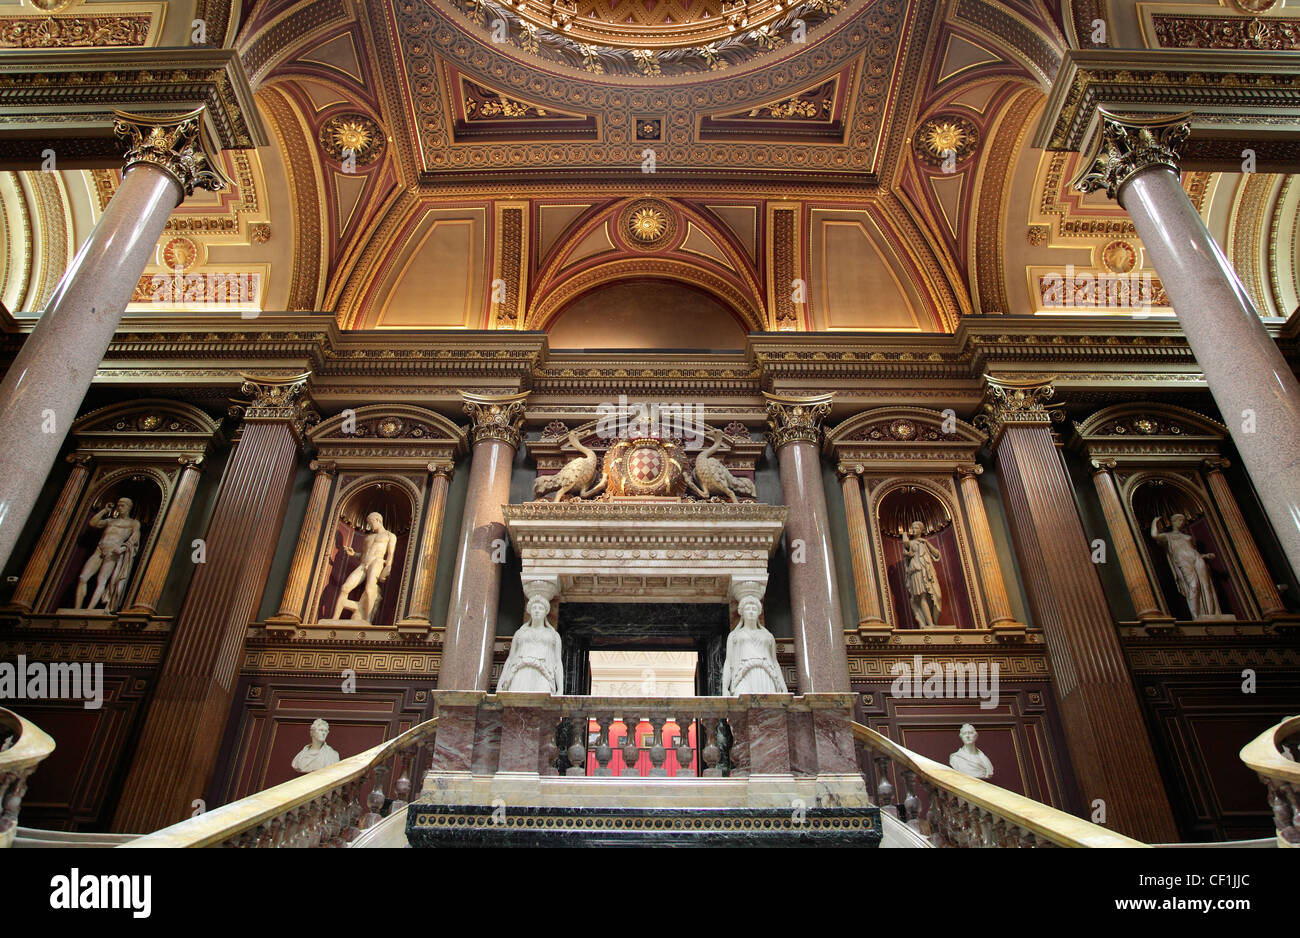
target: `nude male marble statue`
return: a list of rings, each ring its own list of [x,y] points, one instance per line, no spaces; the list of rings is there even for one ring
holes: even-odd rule
[[[83,608],[90,578],[97,575],[95,589],[86,608],[93,610],[103,598],[105,611],[116,612],[122,604],[136,555],[139,549],[141,524],[130,516],[134,504],[130,498],[122,497],[113,505],[105,505],[89,521],[89,527],[103,530],[100,540],[79,574],[75,597],[75,609]]]
[[[352,620],[368,624],[380,601],[380,584],[386,581],[390,574],[397,540],[396,535],[384,528],[382,516],[377,512],[371,512],[366,519],[369,532],[363,539],[360,564],[351,572],[341,587],[334,611],[333,619],[341,619],[345,609],[353,611]],[[364,586],[360,599],[354,601],[349,598],[352,591],[364,581]],[[358,552],[346,545],[343,549],[348,556],[355,556]]]
[[[1196,549],[1194,538],[1185,531],[1187,518],[1182,513],[1176,513],[1171,517],[1169,531],[1160,531],[1162,516],[1153,517],[1150,535],[1164,550],[1178,590],[1186,601],[1193,620],[1234,618],[1222,613],[1207,561],[1215,556],[1212,552],[1203,554]]]
[[[731,632],[728,638],[722,677],[721,693],[725,696],[737,696],[743,694],[784,694],[788,691],[776,657],[775,641],[771,633],[758,621],[762,608],[761,600],[748,594],[739,600],[738,609],[741,621]]]
[[[330,727],[325,720],[318,718],[311,724],[310,731],[311,740],[292,760],[292,768],[299,773],[306,773],[330,766],[340,761],[339,753],[326,743]]]
[[[525,608],[529,618],[514,634],[497,688],[497,692],[563,694],[564,679],[560,636],[547,620],[551,603],[545,595],[532,595]]]
[[[960,728],[959,733],[963,745],[949,756],[950,767],[969,776],[980,779],[989,779],[994,773],[993,765],[986,755],[976,746],[977,732],[972,724],[966,723]]]
[[[921,521],[915,521],[910,526],[911,539],[906,531],[902,531],[902,548],[905,560],[905,580],[910,599],[913,615],[918,626],[923,629],[935,628],[941,615],[942,594],[934,564],[942,559],[938,549],[922,536],[924,525]]]

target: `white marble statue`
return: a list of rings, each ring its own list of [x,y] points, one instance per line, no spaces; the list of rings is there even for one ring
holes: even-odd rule
[[[311,725],[310,730],[311,741],[292,759],[292,768],[299,773],[307,773],[333,765],[341,760],[338,752],[326,743],[330,727],[324,719],[317,718]]]
[[[966,723],[960,728],[959,733],[963,745],[949,756],[950,767],[969,776],[980,779],[990,779],[994,773],[993,765],[986,755],[976,746],[977,732],[972,724]]]
[[[360,564],[351,572],[341,587],[335,607],[333,619],[340,620],[345,609],[353,612],[352,621],[369,624],[380,602],[380,584],[386,581],[391,571],[397,539],[395,534],[385,529],[382,517],[378,512],[371,512],[366,519],[369,533],[363,538]],[[364,587],[359,600],[350,600],[350,593],[364,582]],[[359,553],[350,546],[344,546],[343,550],[350,557]]]
[[[904,556],[906,587],[909,593],[912,611],[918,627],[925,629],[936,628],[940,617],[942,605],[942,593],[934,564],[941,560],[941,552],[922,536],[924,525],[921,521],[914,521],[910,527],[911,539],[906,531],[902,531],[902,549]]]
[[[737,696],[743,694],[783,694],[788,692],[777,659],[773,635],[758,620],[763,607],[760,600],[752,595],[745,595],[739,600],[738,609],[741,621],[731,632],[728,638],[722,676],[721,692],[725,696]]]
[[[1169,531],[1160,531],[1162,516],[1153,517],[1150,535],[1164,550],[1178,590],[1186,601],[1193,620],[1234,618],[1221,612],[1218,598],[1206,560],[1214,558],[1214,553],[1201,554],[1196,548],[1194,539],[1185,531],[1186,516],[1178,512],[1171,517]]]
[[[497,692],[563,694],[564,679],[560,636],[547,620],[551,602],[546,595],[534,594],[529,597],[526,608],[529,619],[514,634],[507,659],[497,686]]]
[[[95,549],[85,563],[79,575],[75,596],[75,608],[82,609],[85,602],[89,579],[97,574],[96,585],[88,605],[83,608],[93,609],[103,600],[105,611],[117,612],[124,599],[134,561],[140,546],[141,524],[130,516],[133,505],[131,498],[121,497],[112,505],[105,505],[89,521],[89,527],[104,530]]]

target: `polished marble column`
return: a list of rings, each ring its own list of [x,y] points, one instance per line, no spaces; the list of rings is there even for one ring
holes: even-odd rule
[[[185,819],[193,813],[192,801],[206,797],[229,716],[247,634],[263,592],[280,533],[306,429],[318,419],[308,399],[309,374],[286,379],[247,378],[241,392],[252,399],[243,407],[242,433],[229,460],[204,538],[204,558],[196,567],[174,626],[112,825],[115,831],[146,833]]]
[[[1114,554],[1117,560],[1138,619],[1145,623],[1172,622],[1173,618],[1160,607],[1128,518],[1122,504],[1111,472],[1116,466],[1115,460],[1092,459],[1093,479],[1111,538]]]
[[[1226,459],[1217,457],[1205,460],[1205,473],[1212,497],[1227,530],[1229,540],[1241,564],[1247,580],[1259,606],[1262,617],[1269,620],[1297,618],[1286,607],[1259,551],[1254,536],[1241,513],[1230,484],[1222,472],[1229,464]]]
[[[1048,646],[1053,684],[1083,809],[1090,816],[1102,801],[1108,827],[1145,842],[1175,843],[1179,836],[1110,609],[1091,558],[1091,550],[1076,508],[1071,483],[1054,443],[1047,404],[1055,393],[1049,383],[987,379],[984,411],[974,422],[990,433],[1023,579],[1035,624],[1042,629]]]
[[[202,129],[203,109],[170,119],[119,114],[115,132],[129,141],[122,182],[56,288],[46,308],[0,383],[0,452],[5,453],[6,471],[0,474],[0,569],[6,564],[53,465],[171,212],[196,188],[217,189],[224,185]]]
[[[93,457],[88,454],[74,453],[65,457],[73,467],[64,485],[59,498],[23,571],[8,606],[23,613],[31,613],[41,586],[49,572],[60,541],[72,522],[74,512],[88,481]]]
[[[327,460],[313,460],[310,465],[314,474],[313,483],[278,612],[265,623],[269,633],[280,635],[292,634],[303,621],[306,614],[305,604],[315,561],[316,549],[320,541],[337,467],[335,462]]]
[[[858,471],[840,470],[841,483],[845,502],[855,589],[859,619],[858,627],[860,636],[886,639],[892,630],[882,615],[882,607],[864,507],[861,467],[857,467]]]
[[[769,431],[768,436],[779,461],[783,502],[789,510],[785,531],[789,573],[798,694],[850,692],[846,646],[830,534],[829,517],[823,484],[820,456],[821,422],[830,411],[830,394],[813,397],[790,397],[766,394]]]
[[[204,460],[202,456],[184,456],[179,459],[182,469],[168,506],[166,514],[131,606],[120,613],[119,622],[127,625],[132,618],[140,625],[144,625],[155,612],[168,576],[173,566],[201,474]]]
[[[1011,611],[1005,580],[997,554],[979,486],[978,476],[984,471],[980,465],[959,466],[957,472],[981,585],[987,608],[989,627],[1006,637],[1025,634],[1025,625],[1016,620]]]
[[[438,686],[440,690],[489,690],[503,564],[509,539],[501,506],[508,504],[513,462],[520,440],[527,392],[515,395],[495,396],[463,394],[465,410],[471,419],[470,437],[472,441],[470,474],[447,615]]]
[[[1300,445],[1300,383],[1261,321],[1249,296],[1180,183],[1178,150],[1190,133],[1190,114],[1139,120],[1119,118],[1102,110],[1098,154],[1074,185],[1086,192],[1104,188],[1128,213],[1170,300],[1192,351],[1293,570],[1300,578]]]
[[[454,469],[452,465],[430,464],[429,469],[432,474],[432,480],[425,508],[425,517],[419,555],[416,561],[416,582],[409,605],[409,616],[398,625],[427,627],[429,623],[441,543],[448,490]]]

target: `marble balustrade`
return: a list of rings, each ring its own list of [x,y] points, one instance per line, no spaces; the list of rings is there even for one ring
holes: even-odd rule
[[[1269,806],[1273,814],[1278,847],[1300,848],[1300,763],[1293,760],[1300,749],[1300,715],[1289,718],[1266,730],[1244,747],[1239,754],[1242,762],[1255,772],[1266,788]]]

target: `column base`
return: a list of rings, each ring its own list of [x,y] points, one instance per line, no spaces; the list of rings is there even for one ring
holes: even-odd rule
[[[130,609],[118,614],[117,621],[118,628],[129,631],[144,631],[156,618],[150,610],[136,609]]]
[[[888,623],[881,620],[861,620],[856,631],[861,641],[872,644],[889,642],[892,635],[893,629]]]
[[[1286,612],[1270,617],[1266,620],[1272,627],[1280,632],[1292,633],[1300,630],[1300,616],[1295,613]]]
[[[404,637],[418,638],[427,635],[431,629],[431,625],[428,619],[412,617],[398,621],[395,626],[399,634]]]
[[[1177,633],[1176,619],[1168,617],[1141,619],[1139,623],[1147,635],[1154,636],[1169,636]]]
[[[1003,643],[1023,642],[1028,634],[1026,625],[1015,620],[1006,620],[1001,622],[994,623],[991,627],[996,642],[1005,642]]]
[[[278,615],[265,620],[264,626],[269,637],[288,638],[293,636],[301,626],[301,622],[296,616],[286,615]]]

